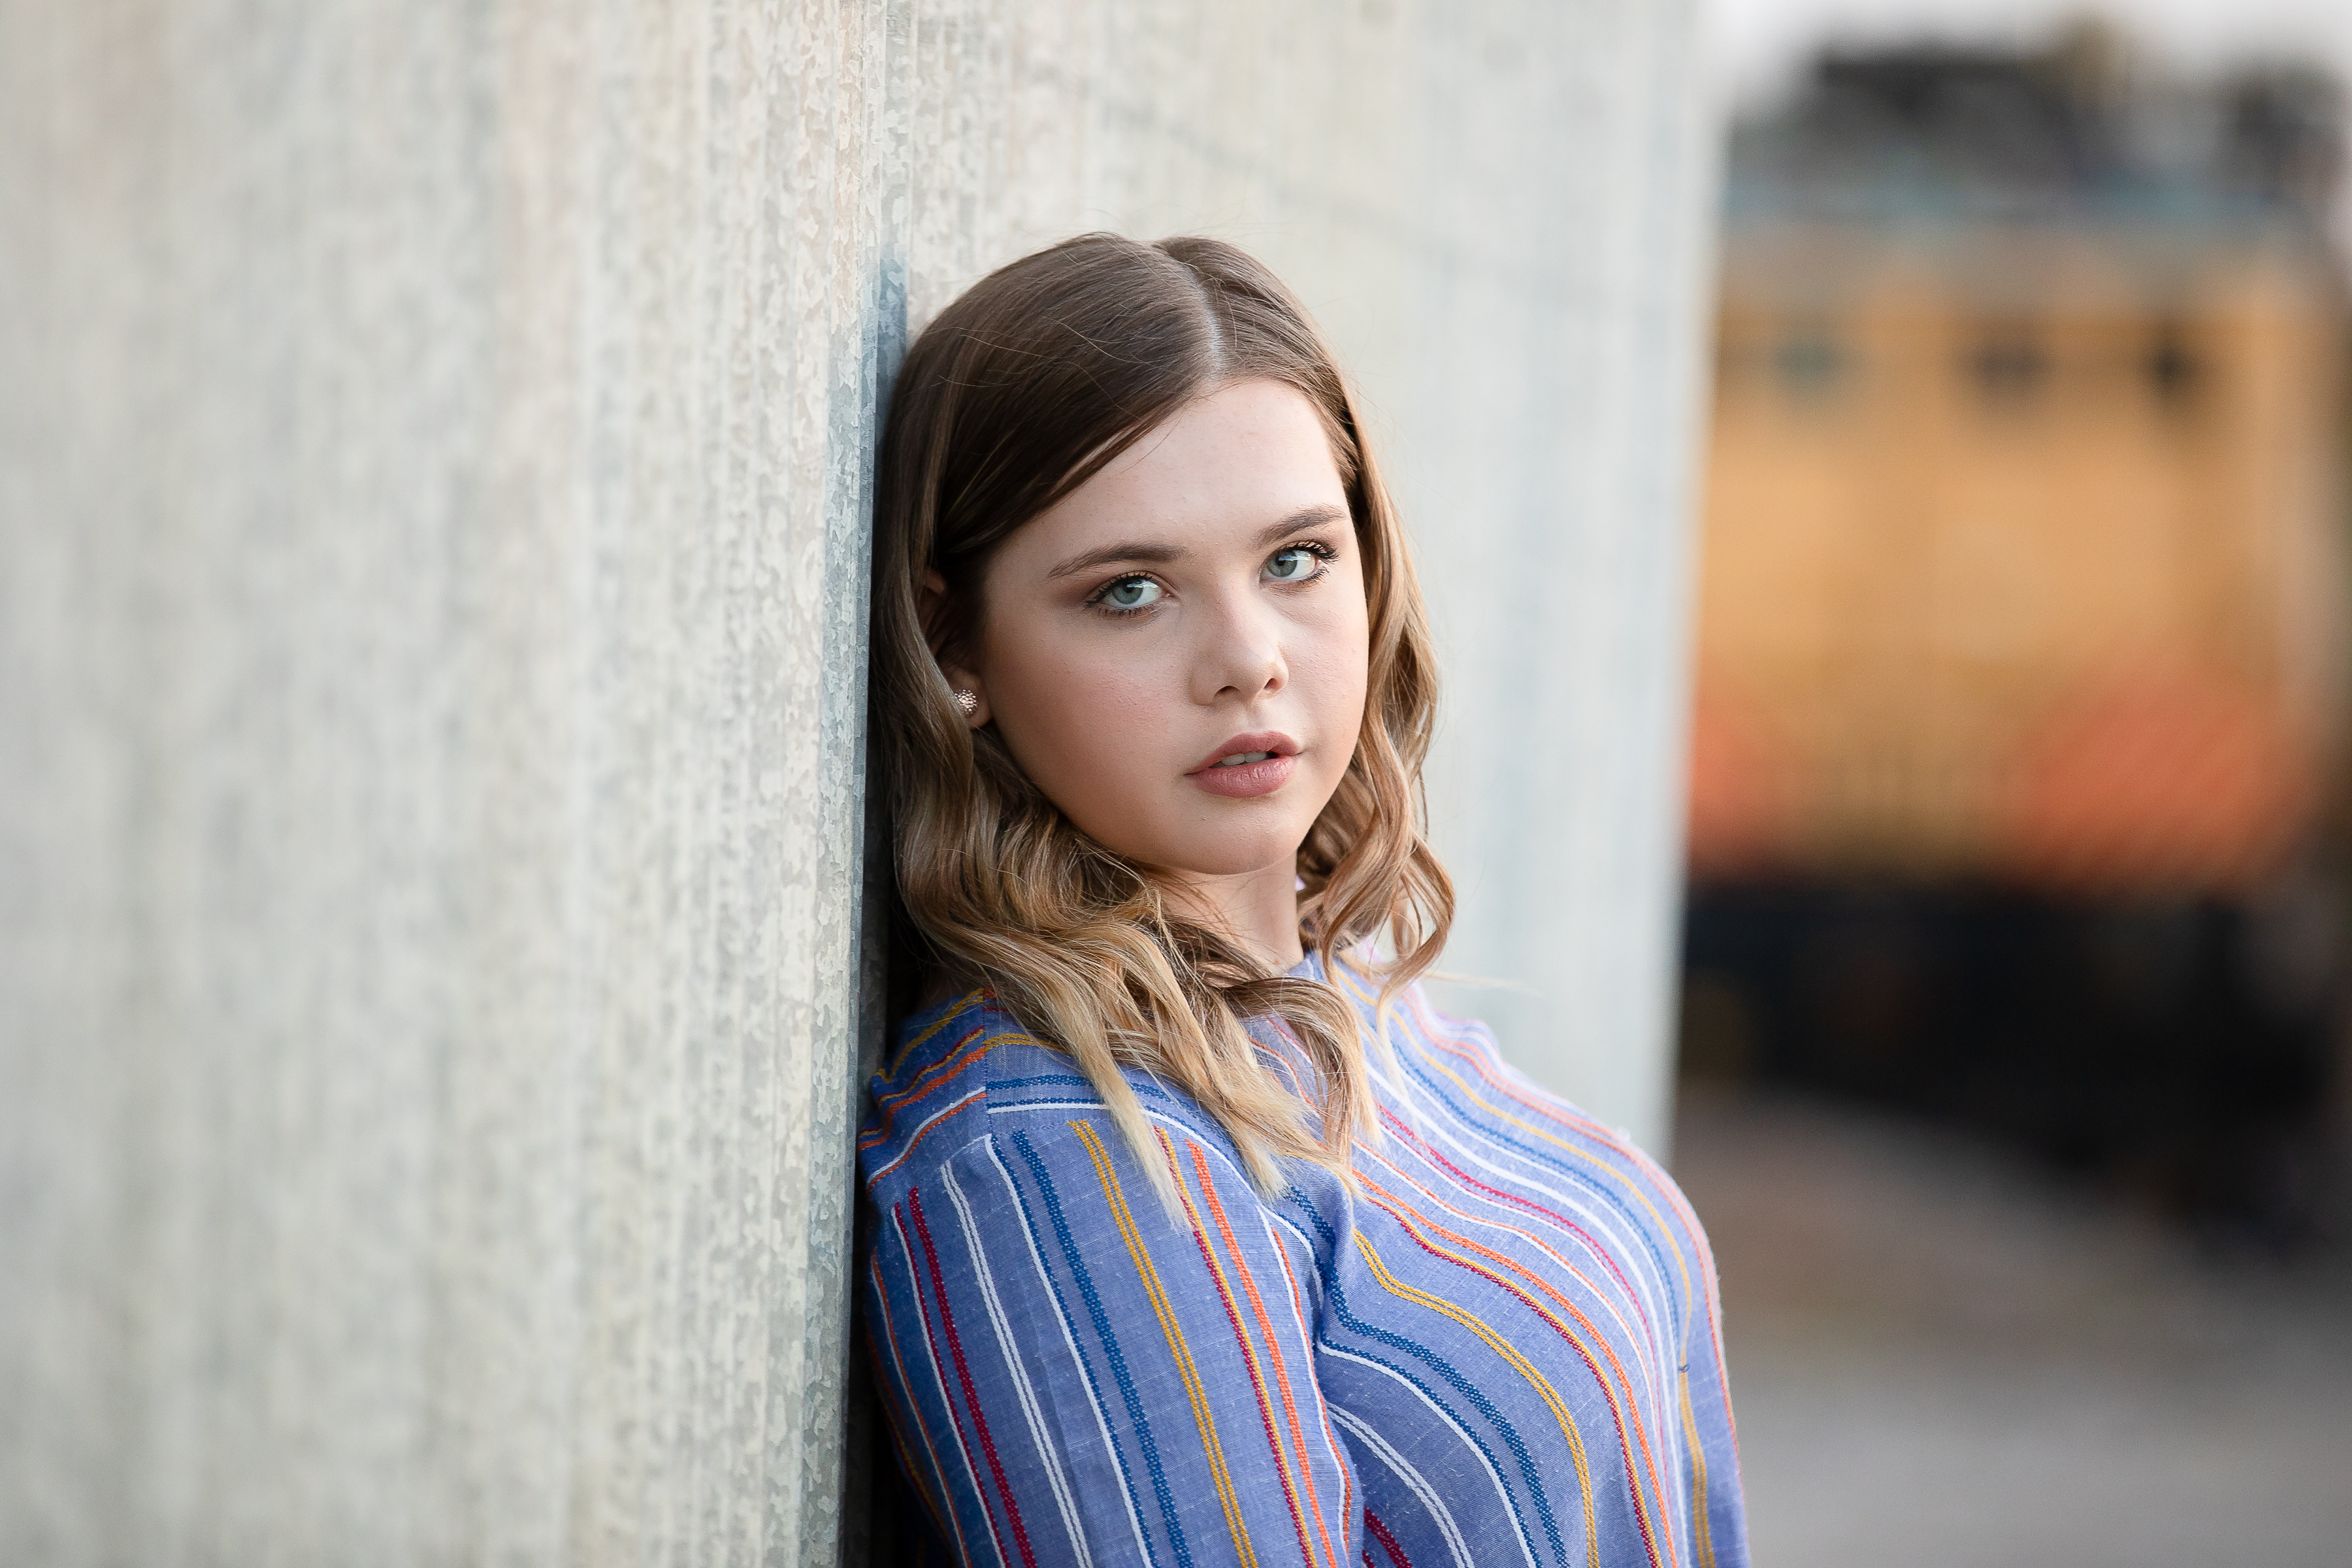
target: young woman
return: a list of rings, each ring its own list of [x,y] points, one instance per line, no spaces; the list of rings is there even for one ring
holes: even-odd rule
[[[1711,1262],[1699,1226],[1666,1174],[1619,1137],[1505,1066],[1483,1026],[1435,1015],[1416,983],[1444,939],[1453,893],[1423,837],[1419,777],[1434,705],[1428,633],[1403,535],[1339,371],[1296,300],[1246,255],[1202,238],[1145,245],[1098,234],[1016,261],[968,291],[919,338],[898,378],[881,454],[874,632],[877,744],[897,842],[900,971],[917,988],[860,1142],[869,1235],[863,1309],[898,1454],[941,1551],[968,1564],[1743,1565],[1748,1556]]]

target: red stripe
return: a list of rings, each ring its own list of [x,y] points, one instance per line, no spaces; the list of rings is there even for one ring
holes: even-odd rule
[[[1582,1229],[1537,1205],[1478,1184],[1383,1112],[1383,1117],[1406,1142],[1462,1182],[1504,1203],[1539,1214],[1565,1226],[1587,1245],[1617,1279],[1647,1331],[1652,1331],[1643,1299],[1619,1269],[1612,1251],[1596,1245]],[[1638,1149],[1610,1137],[1599,1123],[1582,1122],[1604,1146],[1623,1152],[1633,1159],[1638,1172],[1656,1173],[1647,1185],[1665,1196],[1706,1279],[1714,1278],[1713,1259],[1697,1216],[1675,1184]],[[1531,1110],[1575,1127],[1580,1120],[1531,1101],[1493,1076],[1471,1047],[1423,1027],[1424,1042],[1464,1061],[1491,1088]],[[1712,1300],[1689,1303],[1687,1291],[1685,1300],[1707,1321],[1717,1375],[1721,1385],[1727,1386],[1720,1324],[1716,1319]],[[1408,994],[1418,1020],[1427,1020],[1425,1000],[1416,991]],[[1639,1195],[1640,1188],[1630,1174],[1618,1173],[1621,1182]],[[1731,1423],[1736,1446],[1736,1424]]]
[[[923,1250],[941,1324],[955,1364],[957,1375],[981,1445],[1025,1568],[1035,1568],[1035,1559],[980,1404],[948,1303],[935,1248],[921,1210],[919,1192],[909,1191],[908,1205]]]
[[[1417,986],[1404,997],[1423,1024],[1424,1042],[1466,1063],[1487,1086],[1533,1114],[1554,1121],[1628,1159],[1636,1167],[1634,1173],[1612,1173],[1639,1195],[1642,1188],[1633,1176],[1643,1176],[1649,1188],[1665,1196],[1685,1230],[1685,1239],[1704,1247],[1704,1228],[1673,1181],[1636,1146],[1624,1141],[1601,1123],[1561,1103],[1531,1100],[1491,1071],[1478,1051],[1451,1036],[1431,1031],[1425,1022],[1433,1016]]]
[[[868,1191],[906,1161],[928,1133],[962,1107],[988,1093],[989,1085],[983,1083],[971,1089],[960,1099],[943,1107],[924,1122],[898,1151],[878,1165],[866,1184]]]
[[[1531,1113],[1613,1149],[1621,1145],[1612,1129],[1569,1102],[1531,1099],[1490,1069],[1482,1052],[1450,1033],[1433,1028],[1424,999],[1409,991],[1402,1000],[1412,1008],[1426,1043],[1467,1064],[1482,1081]]]
[[[926,1511],[931,1515],[936,1533],[944,1539],[952,1533],[931,1487],[925,1484],[925,1467],[919,1465],[900,1423],[898,1402],[885,1400],[884,1407],[888,1426],[905,1473]],[[908,1411],[913,1417],[926,1451],[935,1461],[929,1468],[930,1480],[944,1485],[944,1477],[936,1471],[936,1452],[919,1406],[903,1387],[895,1389],[883,1363],[881,1344],[869,1332],[865,1341],[873,1365],[874,1387],[899,1393]],[[894,1360],[900,1360],[894,1328],[887,1311],[879,1315]],[[876,1292],[882,1292],[878,1251],[868,1266]]]
[[[891,1222],[898,1247],[914,1289],[913,1300],[923,1341],[960,1456],[968,1472],[971,1468],[971,1452],[960,1417],[956,1414],[923,1291],[915,1243],[908,1235],[903,1205],[891,1208]],[[929,1450],[940,1489],[958,1557],[971,1562],[973,1553],[967,1544],[963,1521],[950,1497],[952,1485],[948,1479],[940,1449],[934,1444]],[[908,1383],[904,1394],[929,1444],[931,1440],[927,1424],[922,1421],[920,1405]],[[889,1320],[885,1318],[893,1355],[905,1381],[905,1361]],[[983,1519],[1000,1563],[1003,1557],[995,1522],[983,1507]],[[878,1281],[880,1260],[878,1249],[874,1262]]]
[[[861,1133],[861,1148],[887,1142],[899,1110],[948,1085],[965,1064],[992,1048],[1005,1038],[1003,1035],[986,1036],[986,1022],[982,1018],[950,1047],[950,1055],[917,1074],[908,1083],[875,1100],[882,1113],[877,1123]]]
[[[1366,1177],[1365,1187],[1423,1251],[1484,1279],[1514,1296],[1571,1348],[1602,1392],[1614,1426],[1638,1524],[1651,1563],[1661,1562],[1660,1550],[1643,1499],[1641,1468],[1636,1462],[1635,1443],[1651,1473],[1653,1487],[1662,1500],[1664,1488],[1638,1409],[1621,1406],[1618,1389],[1581,1340],[1524,1289],[1501,1274],[1432,1245],[1423,1227],[1503,1263],[1534,1281],[1538,1277],[1512,1259],[1454,1233],[1409,1206]],[[1538,1280],[1538,1287],[1559,1301],[1599,1342],[1623,1384],[1624,1406],[1638,1406],[1632,1385],[1607,1343],[1605,1335],[1562,1297]],[[1633,1420],[1629,1444],[1628,1415]]]
[[[1338,1568],[1339,1556],[1329,1536],[1315,1485],[1312,1460],[1308,1454],[1286,1366],[1273,1323],[1214,1189],[1204,1154],[1197,1143],[1189,1146],[1202,1194],[1217,1222],[1227,1249],[1234,1258],[1269,1352],[1308,1505],[1322,1542],[1325,1561]]]
[[[1299,1321],[1298,1326],[1305,1332],[1306,1306],[1296,1277],[1291,1268],[1286,1252],[1280,1242],[1269,1236],[1276,1259],[1283,1271],[1294,1310]],[[1340,1468],[1342,1493],[1338,1517],[1343,1520],[1354,1516],[1353,1490],[1354,1472],[1342,1462]],[[1341,1452],[1339,1441],[1331,1425],[1328,1405],[1318,1401],[1318,1407],[1322,1413],[1320,1419],[1327,1449],[1338,1459]]]
[[[1382,1119],[1395,1136],[1433,1164],[1444,1169],[1457,1181],[1500,1204],[1539,1216],[1578,1238],[1615,1280],[1642,1322],[1645,1333],[1654,1332],[1641,1294],[1619,1268],[1612,1251],[1596,1241],[1584,1228],[1565,1215],[1532,1201],[1483,1184],[1452,1163],[1392,1114],[1383,1110]]]
[[[1312,1542],[1286,1458],[1284,1447],[1262,1373],[1229,1287],[1196,1210],[1194,1216],[1194,1237],[1208,1266],[1248,1371],[1287,1505],[1302,1551],[1302,1562],[1313,1562]],[[1216,1215],[1230,1247],[1233,1238],[1210,1184],[1210,1176],[1198,1146],[1189,1144],[1203,1194]],[[1256,1293],[1237,1248],[1234,1248],[1234,1258],[1255,1301]],[[1268,1347],[1278,1357],[1262,1308],[1257,1315],[1267,1334]],[[1298,1455],[1303,1468],[1307,1464],[1303,1451]],[[1282,1390],[1287,1405],[1288,1389]],[[1175,1171],[1181,1185],[1182,1173]]]
[[[1368,1509],[1364,1516],[1367,1531],[1377,1541],[1388,1556],[1392,1568],[1412,1568],[1411,1562],[1383,1521]],[[1367,1550],[1366,1560],[1368,1564],[1371,1563],[1370,1553]]]

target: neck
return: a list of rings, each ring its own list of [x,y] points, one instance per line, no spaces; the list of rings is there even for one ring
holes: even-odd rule
[[[1296,868],[1288,860],[1257,870],[1227,876],[1204,876],[1180,873],[1171,884],[1171,900],[1184,915],[1227,936],[1270,973],[1279,973],[1297,964],[1304,955],[1299,931]]]

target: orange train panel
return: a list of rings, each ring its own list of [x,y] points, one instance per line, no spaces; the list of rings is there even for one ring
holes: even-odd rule
[[[2240,887],[2263,875],[2308,832],[2341,730],[2343,314],[2331,272],[2310,251],[2272,237],[2056,226],[1891,235],[1784,224],[1734,229],[1727,248],[1692,733],[1690,855],[1701,877],[1793,870],[1986,876],[2088,890]]]

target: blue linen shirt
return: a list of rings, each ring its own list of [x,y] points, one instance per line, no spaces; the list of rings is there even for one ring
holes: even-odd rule
[[[1628,1142],[1502,1063],[1484,1026],[1439,1016],[1414,985],[1390,1012],[1395,1073],[1370,1048],[1383,1136],[1355,1145],[1359,1190],[1306,1162],[1286,1164],[1286,1191],[1269,1198],[1252,1186],[1227,1136],[1189,1097],[1139,1071],[1128,1073],[1181,1193],[1181,1219],[1167,1211],[1094,1089],[1065,1054],[1034,1039],[984,991],[908,1019],[893,1068],[877,1079],[859,1152],[873,1244],[864,1269],[863,1311],[900,1459],[946,1552],[972,1564],[1260,1564],[1747,1568],[1748,1552],[1714,1268],[1701,1227],[1672,1180]],[[1310,1082],[1306,1058],[1285,1031],[1254,1029],[1270,1066]],[[1344,971],[1339,982],[1372,1030],[1374,994]]]

